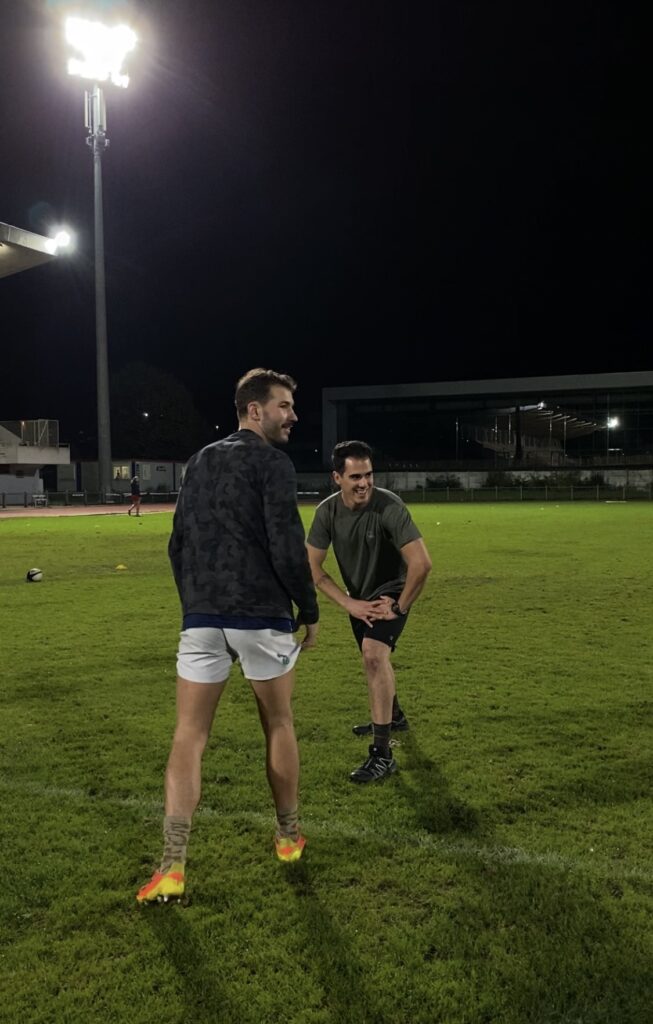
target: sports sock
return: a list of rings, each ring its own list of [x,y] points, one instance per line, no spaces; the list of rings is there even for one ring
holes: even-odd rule
[[[290,838],[296,842],[300,834],[298,819],[298,809],[296,807],[289,810],[281,811],[277,810],[277,828],[279,836],[285,836]]]
[[[393,697],[392,720],[396,722],[397,721],[403,719],[405,716],[403,711],[398,701],[396,693]]]
[[[373,744],[379,751],[382,757],[386,758],[390,758],[390,745],[391,723],[383,724],[378,724],[373,721]]]
[[[191,819],[187,817],[168,815],[164,818],[163,830],[164,838],[164,849],[160,869],[162,873],[168,870],[173,862],[180,862],[185,863],[186,853],[191,827]]]

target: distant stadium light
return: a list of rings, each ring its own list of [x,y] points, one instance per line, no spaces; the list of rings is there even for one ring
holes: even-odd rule
[[[608,429],[612,429],[619,426],[620,422],[618,417],[610,417],[607,421],[606,425]]]
[[[110,81],[117,86],[125,88],[129,85],[129,76],[123,73],[122,66],[126,56],[136,47],[137,35],[127,25],[119,25],[110,28],[101,24],[84,19],[71,17],[66,19],[65,28],[66,40],[82,57],[71,57],[68,62],[68,73],[97,82]]]
[[[149,412],[144,411],[142,414],[145,419],[149,418]]]

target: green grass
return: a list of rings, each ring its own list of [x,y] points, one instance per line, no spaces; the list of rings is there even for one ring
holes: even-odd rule
[[[2,652],[0,788],[3,885],[0,923],[1,1021],[13,1024],[248,1024],[363,1024],[649,1024],[653,989],[652,654],[653,505],[415,506],[413,510],[433,556],[434,570],[395,655],[400,695],[414,727],[396,750],[401,774],[378,789],[352,787],[346,777],[366,752],[349,727],[367,716],[364,680],[345,615],[324,602],[319,649],[301,658],[294,707],[302,757],[302,807],[309,847],[296,868],[277,865],[271,853],[272,811],[264,778],[262,738],[249,689],[235,670],[205,760],[205,790],[190,846],[188,905],[138,910],[133,897],[159,856],[162,778],[174,720],[174,657],[180,616],[165,553],[171,516],[0,520]],[[43,584],[25,585],[23,573],[34,564],[46,571]]]

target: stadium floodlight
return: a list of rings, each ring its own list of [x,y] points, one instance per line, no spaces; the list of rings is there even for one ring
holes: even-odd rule
[[[137,35],[126,25],[106,26],[99,22],[71,16],[65,22],[65,38],[78,55],[68,60],[68,73],[92,80],[93,88],[85,93],[85,124],[87,131],[86,141],[93,153],[94,169],[94,215],[96,352],[99,490],[105,494],[112,490],[112,473],[109,383],[104,252],[104,235],[101,158],[109,143],[106,133],[106,104],[99,82],[110,82],[119,87],[126,88],[130,79],[123,71],[123,63],[127,55],[136,47]]]
[[[610,430],[619,426],[620,422],[619,418],[615,416],[612,417],[608,416],[606,423],[606,463],[609,458],[610,448]]]
[[[68,252],[72,251],[73,245],[73,236],[67,229],[61,228],[48,240],[48,250],[54,255],[59,254],[61,251]]]
[[[111,81],[116,86],[126,88],[129,83],[129,76],[123,72],[122,66],[127,55],[135,48],[137,40],[136,34],[126,25],[107,27],[101,23],[75,17],[69,17],[65,24],[66,41],[82,56],[68,58],[68,73],[97,82]]]

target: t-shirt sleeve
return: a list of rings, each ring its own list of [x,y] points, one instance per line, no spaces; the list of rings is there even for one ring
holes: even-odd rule
[[[313,547],[323,550],[327,550],[332,542],[329,515],[325,503],[321,503],[316,510],[307,538],[307,543]]]
[[[405,505],[399,502],[393,502],[384,509],[383,516],[383,526],[395,546],[399,549],[422,536]]]

